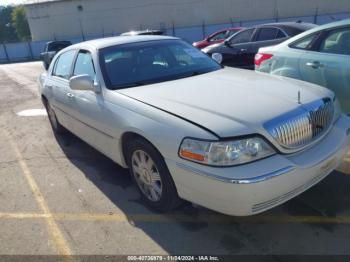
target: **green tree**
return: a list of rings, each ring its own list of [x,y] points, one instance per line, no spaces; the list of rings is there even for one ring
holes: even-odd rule
[[[12,24],[12,13],[15,7],[11,6],[0,6],[0,43],[5,42],[15,42],[19,40],[15,31]]]
[[[23,41],[27,41],[31,39],[31,35],[28,22],[26,15],[25,10],[23,6],[17,6],[13,9],[12,14],[12,23],[15,30],[19,39]]]

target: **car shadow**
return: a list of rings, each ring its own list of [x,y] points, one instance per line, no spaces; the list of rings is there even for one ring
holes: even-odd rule
[[[350,185],[349,177],[336,172],[306,192],[281,206],[259,215],[243,218],[233,217],[217,213],[201,207],[195,206],[185,201],[180,207],[173,211],[165,214],[160,214],[146,207],[141,200],[138,192],[127,170],[118,165],[71,133],[67,133],[63,136],[56,136],[59,145],[70,162],[75,166],[119,209],[125,214],[130,224],[142,230],[160,246],[170,254],[236,254],[246,249],[248,245],[254,245],[257,253],[268,254],[272,250],[264,244],[264,239],[254,234],[249,228],[252,223],[258,228],[264,227],[268,222],[261,218],[272,215],[277,216],[281,215],[296,216],[321,216],[334,217],[349,210],[350,196],[348,189]],[[305,222],[306,225],[330,232],[334,231],[337,225],[310,223]],[[155,215],[156,219],[148,221],[135,219],[140,214],[150,216]]]

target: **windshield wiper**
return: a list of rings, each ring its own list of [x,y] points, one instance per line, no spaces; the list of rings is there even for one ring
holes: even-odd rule
[[[173,78],[173,80],[185,78],[199,75],[206,73],[206,71],[194,71],[189,73],[184,75],[183,75]]]

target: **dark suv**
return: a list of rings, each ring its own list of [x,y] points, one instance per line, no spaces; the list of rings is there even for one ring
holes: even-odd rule
[[[69,41],[51,41],[46,43],[44,51],[40,54],[40,58],[43,62],[44,66],[46,70],[48,69],[51,62],[56,53],[57,53],[61,50],[73,44]]]
[[[254,69],[254,58],[257,53],[259,48],[278,44],[292,37],[317,26],[317,25],[308,23],[298,22],[283,22],[279,23],[273,23],[260,25],[243,30],[235,34],[220,44],[216,44],[203,49],[202,50],[220,63],[224,65],[249,69]]]

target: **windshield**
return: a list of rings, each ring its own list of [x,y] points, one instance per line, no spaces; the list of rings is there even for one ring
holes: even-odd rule
[[[100,50],[100,63],[106,84],[108,89],[117,89],[143,85],[172,80],[210,72],[221,69],[222,67],[202,52],[188,44],[180,40],[162,40],[160,41],[152,41],[142,42],[113,46]]]

